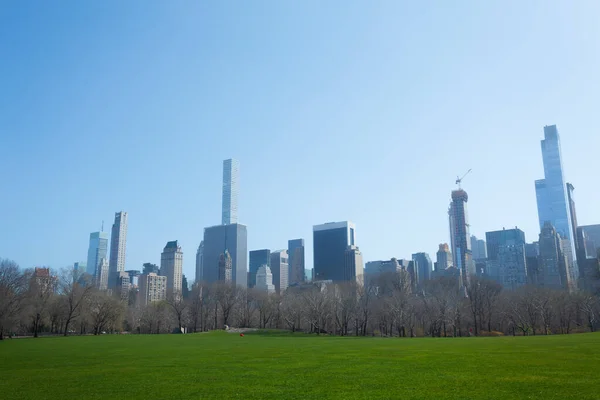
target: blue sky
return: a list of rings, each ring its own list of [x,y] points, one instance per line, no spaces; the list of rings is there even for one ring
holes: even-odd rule
[[[597,157],[600,141],[596,118],[600,101],[600,3],[593,1],[448,1],[400,2],[333,1],[173,2],[151,1],[35,2],[11,1],[0,7],[0,256],[16,260],[21,266],[48,265],[58,269],[86,258],[89,234],[104,222],[109,231],[116,210],[129,211],[126,268],[137,269],[146,261],[159,263],[162,249],[168,240],[179,240],[184,250],[184,272],[193,281],[195,252],[205,227],[220,223],[222,159],[235,157],[241,161],[240,222],[248,224],[249,248],[285,248],[289,239],[301,237],[307,239],[309,267],[312,263],[312,224],[349,219],[357,224],[357,242],[366,260],[405,258],[418,251],[435,252],[439,243],[449,241],[447,207],[457,174],[473,169],[462,185],[468,192],[472,233],[481,237],[488,231],[519,225],[530,242],[538,236],[534,180],[543,177],[540,143],[544,125],[557,124],[561,137],[566,179],[576,187],[577,212],[581,224],[600,223],[597,195]]]

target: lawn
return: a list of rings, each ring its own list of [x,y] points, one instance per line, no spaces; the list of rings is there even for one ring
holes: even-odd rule
[[[475,338],[403,339],[321,337],[297,334],[254,333],[243,336],[219,332],[184,335],[112,335],[81,337],[6,340],[0,343],[0,399],[11,399],[330,399],[600,399],[600,334],[584,334],[556,336]]]

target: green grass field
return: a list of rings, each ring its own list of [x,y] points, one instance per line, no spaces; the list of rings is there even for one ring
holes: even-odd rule
[[[557,336],[436,339],[399,339],[322,337],[304,335],[257,333],[241,336],[222,332],[185,335],[112,335],[81,337],[6,340],[0,343],[0,399],[268,399],[510,399],[600,399],[600,334],[584,334]]]

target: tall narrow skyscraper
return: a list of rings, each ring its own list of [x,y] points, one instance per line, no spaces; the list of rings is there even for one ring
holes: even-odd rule
[[[289,273],[289,284],[300,284],[304,282],[305,258],[305,252],[304,239],[297,239],[293,240],[288,241]]]
[[[112,227],[110,255],[109,262],[109,289],[115,286],[117,282],[118,273],[125,271],[126,242],[128,217],[127,213],[122,211],[115,213],[115,220]]]
[[[465,286],[469,284],[470,276],[475,274],[475,265],[473,261],[472,256],[468,217],[467,210],[468,195],[463,189],[453,190],[451,196],[452,200],[449,209],[449,217],[450,233],[453,261],[454,266],[460,271],[462,281],[461,285]]]
[[[541,143],[544,171],[544,179],[536,180],[535,183],[538,213],[540,230],[544,228],[545,223],[549,222],[563,239],[572,239],[571,230],[570,217],[568,208],[566,187],[564,179],[559,135],[556,125],[544,126],[544,138]]]
[[[282,294],[286,290],[289,285],[288,276],[289,270],[288,257],[287,250],[279,250],[271,252],[270,268],[272,273],[273,281],[274,286],[277,293]]]
[[[167,277],[167,292],[178,296],[182,294],[182,280],[183,254],[181,246],[178,245],[178,241],[169,241],[166,245],[161,255],[161,262],[160,275]]]
[[[195,278],[196,282],[201,282],[203,279],[203,268],[204,246],[204,241],[201,241],[196,254],[196,265]]]
[[[239,162],[234,159],[223,160],[223,174],[222,197],[222,225],[234,224],[238,222],[238,194],[239,172]]]
[[[431,279],[432,271],[432,262],[429,254],[424,252],[412,254],[412,260],[414,261],[417,274],[417,283],[420,285],[427,280]]]
[[[313,235],[314,281],[330,280],[337,282],[342,282],[348,280],[345,271],[345,257],[348,246],[355,246],[355,228],[354,223],[347,221],[341,222],[334,222],[313,226]]]
[[[101,260],[107,258],[108,242],[108,232],[94,232],[90,234],[89,245],[87,263],[86,269],[86,273],[95,278]]]

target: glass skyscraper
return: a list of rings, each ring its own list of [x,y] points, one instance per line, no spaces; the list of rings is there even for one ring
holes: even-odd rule
[[[355,234],[354,223],[347,221],[342,222],[328,223],[321,225],[317,225],[313,227],[313,243],[314,249],[313,253],[314,261],[314,281],[329,280],[336,282],[345,281],[345,253],[349,246],[355,246]]]
[[[115,221],[112,227],[110,255],[109,262],[109,287],[111,288],[116,286],[118,274],[125,271],[126,241],[128,222],[128,216],[127,212],[115,212]]]
[[[223,160],[223,174],[222,197],[222,225],[234,224],[238,222],[238,191],[239,169],[239,162],[234,159]]]
[[[453,261],[454,266],[460,271],[460,275],[462,280],[461,285],[466,286],[470,280],[470,276],[476,273],[475,265],[472,258],[472,254],[470,236],[470,227],[468,219],[467,209],[468,195],[463,189],[453,190],[451,195],[452,201],[449,208],[449,219],[450,233]]]
[[[566,187],[563,175],[560,142],[559,134],[555,125],[544,127],[544,138],[541,143],[544,171],[544,179],[536,180],[535,183],[537,202],[540,231],[544,226],[545,222],[550,222],[562,239],[567,239],[571,240],[570,223]]]
[[[231,258],[232,264],[232,282],[239,286],[247,287],[248,283],[248,272],[247,229],[245,225],[237,224],[231,224],[227,225],[219,225],[205,228],[204,233],[204,240],[202,275],[203,281],[210,283],[219,281],[219,261],[221,256],[227,252]]]
[[[304,239],[296,239],[292,240],[288,240],[289,273],[289,284],[299,284],[305,281],[304,275],[305,265],[305,250]]]
[[[263,249],[259,250],[249,251],[249,268],[248,287],[253,288],[256,284],[256,277],[257,273],[261,266],[266,265],[264,266],[271,267],[271,253],[269,249]]]
[[[90,235],[87,264],[86,269],[87,274],[95,277],[99,266],[102,259],[106,259],[107,255],[108,245],[108,232],[94,232],[89,234]]]

